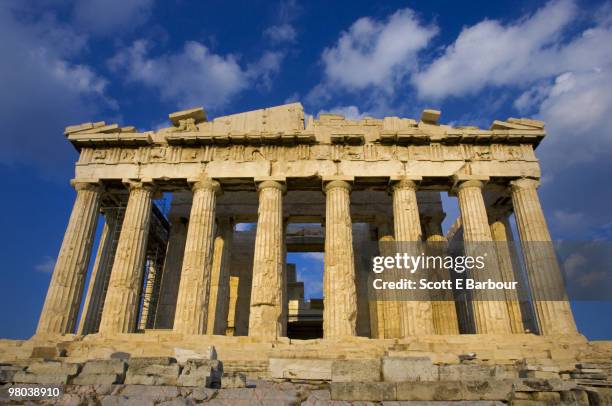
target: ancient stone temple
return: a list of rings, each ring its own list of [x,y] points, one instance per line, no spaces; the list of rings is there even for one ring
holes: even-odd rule
[[[330,382],[332,400],[448,400],[439,393],[451,394],[449,400],[502,400],[520,390],[506,381],[523,377],[561,379],[565,370],[588,379],[575,363],[610,363],[610,344],[594,345],[578,333],[568,301],[563,296],[554,300],[541,295],[562,280],[553,249],[529,249],[529,243],[552,241],[537,193],[541,171],[535,151],[545,134],[543,121],[520,118],[494,121],[488,129],[442,125],[437,110],[424,110],[419,119],[392,117],[353,120],[331,113],[307,118],[300,103],[295,103],[209,119],[202,107],[169,114],[170,126],[153,132],[99,122],[66,127],[65,136],[79,153],[73,181],[76,197],[34,338],[10,345],[0,361],[13,361],[45,352],[73,363],[107,358],[118,352],[136,357],[177,357],[181,369],[163,365],[174,378],[159,377],[158,384],[176,385],[193,365],[180,361],[181,354],[202,355],[213,345],[227,371],[246,373],[249,377]],[[528,281],[527,303],[511,293],[503,300],[489,300],[483,295],[460,302],[451,294],[439,300],[393,300],[392,293],[368,294],[372,255],[384,255],[388,242],[511,242],[513,220],[524,249],[519,253],[500,248],[490,258],[486,276],[505,281],[523,278]],[[307,301],[293,264],[287,263],[288,252],[323,252],[323,298]],[[460,214],[448,233],[443,232],[444,213],[441,195],[446,193],[457,201]],[[462,382],[499,380],[489,388],[495,395]],[[414,383],[431,382],[430,394],[415,395]],[[551,385],[552,398],[577,388]],[[28,369],[14,382],[36,382]],[[162,196],[172,202],[166,209],[157,203]],[[104,224],[100,238],[96,237],[97,224]],[[68,383],[74,376],[62,372]],[[114,376],[109,383],[124,383]],[[128,363],[128,376],[136,366]]]
[[[465,241],[504,241],[511,238],[509,216],[514,212],[521,241],[551,241],[537,193],[540,170],[534,151],[544,136],[543,122],[525,119],[496,120],[487,131],[472,127],[453,128],[438,123],[440,112],[425,109],[419,121],[394,117],[354,121],[330,114],[306,120],[301,105],[296,103],[208,120],[202,108],[170,114],[171,127],[154,132],[138,132],[133,128],[94,122],[66,128],[66,136],[80,153],[73,182],[77,196],[36,334],[97,333],[134,333],[149,329],[167,329],[186,334],[245,335],[274,339],[288,335],[287,226],[317,224],[325,234],[300,243],[293,237],[291,251],[324,251],[322,334],[325,338],[349,336],[388,338],[468,332],[452,303],[370,302],[367,292],[368,259],[366,241],[392,239],[399,241],[444,240],[441,224],[444,217],[439,193],[448,191],[459,199],[461,235]],[[474,333],[523,333],[527,326],[543,335],[576,333],[576,328],[567,302],[534,301],[535,318],[515,301],[473,301]],[[548,282],[536,266],[556,267],[555,259],[542,250],[525,255],[528,278],[535,294]],[[173,193],[172,206],[166,218],[152,201],[165,193]],[[513,264],[499,256],[503,280],[514,280]],[[98,218],[103,216],[104,232],[94,255],[93,241]],[[95,256],[95,264],[88,288],[84,285],[90,254]],[[77,316],[83,293],[86,304],[78,327]],[[254,223],[250,231],[236,231],[238,223]]]

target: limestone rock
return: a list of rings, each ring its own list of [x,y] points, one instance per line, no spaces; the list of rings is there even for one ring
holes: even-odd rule
[[[410,358],[388,357],[382,357],[382,370],[383,380],[387,382],[422,381],[435,381],[439,379],[439,370],[438,366],[433,364],[429,358],[419,357]]]
[[[381,381],[381,363],[380,359],[369,359],[367,360],[336,360],[332,362],[331,378],[332,382],[372,382]]]
[[[190,359],[185,365],[178,380],[178,384],[182,386],[204,387],[215,388],[219,387],[221,383],[221,378],[223,371],[221,362],[217,360],[210,360]]]
[[[297,379],[307,379],[330,380],[332,379],[332,360],[316,359],[292,359],[270,358],[269,363],[269,376],[272,378]]]

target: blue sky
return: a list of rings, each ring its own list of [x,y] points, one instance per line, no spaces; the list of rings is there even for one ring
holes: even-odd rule
[[[63,137],[64,125],[101,120],[150,129],[166,124],[169,111],[202,105],[211,117],[300,100],[309,114],[332,110],[351,117],[397,115],[417,118],[424,107],[442,109],[442,123],[488,126],[494,120],[520,115],[545,119],[549,135],[537,150],[543,165],[543,180],[540,192],[554,239],[610,239],[612,232],[610,173],[612,164],[612,4],[603,2],[557,1],[391,2],[361,1],[339,2],[205,2],[134,0],[95,0],[85,1],[49,0],[7,0],[0,2],[0,120],[1,126],[0,173],[5,192],[0,204],[0,254],[2,261],[0,286],[0,337],[28,337],[33,332],[75,194],[69,185],[76,153]],[[594,303],[574,304],[580,329],[590,338],[612,338],[612,325]]]

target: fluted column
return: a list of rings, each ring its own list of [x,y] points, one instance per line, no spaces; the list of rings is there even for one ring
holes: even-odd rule
[[[459,327],[457,313],[452,290],[441,290],[432,292],[435,296],[432,301],[432,315],[435,333],[443,335],[454,334],[459,334]],[[426,246],[428,255],[437,256],[444,256],[447,248],[447,240],[442,231],[442,222],[446,214],[441,209],[439,212],[427,217],[424,222],[425,236]],[[448,271],[441,269],[427,270],[432,276],[429,280],[450,280],[451,276]]]
[[[356,335],[357,300],[355,266],[353,252],[352,223],[350,213],[350,194],[351,186],[348,182],[341,180],[333,180],[325,185],[326,199],[326,207],[324,271],[324,278],[323,293],[324,297],[323,328],[324,338],[330,338]]]
[[[113,262],[117,246],[117,242],[114,237],[118,234],[118,229],[121,225],[120,221],[123,219],[123,215],[118,208],[103,209],[105,221],[104,227],[101,235],[96,257],[90,278],[82,314],[79,323],[78,334],[90,334],[98,331],[101,316]]]
[[[93,243],[98,215],[100,196],[100,186],[95,183],[74,182],[73,185],[77,192],[77,196],[75,201],[53,273],[39,321],[36,334],[66,334],[74,331]]]
[[[212,269],[207,329],[208,334],[222,335],[226,334],[229,303],[229,283],[230,273],[231,251],[233,236],[233,223],[230,218],[218,218],[217,223],[218,231],[214,241]]]
[[[503,213],[496,213],[492,220],[490,225],[492,237],[495,243],[500,273],[504,282],[513,282],[519,280],[516,276],[517,271],[512,257],[514,249],[510,226],[508,221],[509,213],[504,211]],[[505,289],[506,304],[510,320],[511,329],[513,333],[524,333],[524,329],[520,305],[518,298],[518,294],[517,290]]]
[[[168,240],[168,244],[165,257],[164,269],[162,275],[159,300],[156,314],[155,327],[159,329],[171,329],[173,326],[179,286],[187,233],[187,220],[179,217],[170,218],[171,227]]]
[[[379,324],[379,338],[399,338],[402,336],[401,331],[400,303],[398,299],[398,294],[395,290],[385,289],[377,292],[381,297],[378,308]],[[392,227],[385,221],[379,220],[378,227],[378,237],[379,255],[384,256],[391,256],[395,255],[395,248],[394,239],[392,233]],[[396,276],[394,272],[388,270],[380,274],[384,282],[392,282]]]
[[[525,178],[511,182],[512,199],[517,226],[522,244],[526,268],[536,312],[540,334],[546,335],[555,334],[576,334],[577,330],[565,289],[562,277],[553,247],[551,238],[537,192],[539,181]]]
[[[474,257],[483,256],[485,264],[484,269],[472,272],[467,275],[476,281],[485,281],[489,278],[495,281],[501,281],[496,252],[492,249],[492,237],[482,192],[483,182],[479,180],[466,180],[458,182],[457,193],[463,226],[466,255]],[[510,322],[507,309],[504,301],[496,300],[496,293],[488,290],[473,290],[473,304],[476,333],[511,333]]]
[[[259,203],[253,266],[248,335],[264,337],[271,339],[285,335],[286,327],[283,322],[284,277],[283,272],[284,266],[283,229],[283,213],[282,198],[285,188],[283,183],[273,180],[265,180],[258,184],[259,196]]]
[[[193,198],[186,240],[174,321],[173,330],[185,334],[202,334],[206,333],[211,269],[212,265],[214,234],[215,228],[215,216],[216,196],[220,189],[219,183],[209,178],[204,178],[192,183]]]
[[[131,182],[128,202],[113,264],[99,329],[100,333],[129,333],[135,331],[140,301],[140,297],[151,214],[152,196],[154,189],[153,185],[141,182]]]
[[[397,244],[397,248],[403,252],[414,251],[411,255],[419,255],[416,251],[417,244],[423,240],[416,194],[417,185],[413,180],[403,179],[394,184],[392,189],[393,197],[393,205],[395,240]],[[402,337],[421,335],[434,334],[434,328],[430,301],[420,300],[401,300],[400,307],[401,333]],[[409,291],[404,293],[404,299],[408,298]]]

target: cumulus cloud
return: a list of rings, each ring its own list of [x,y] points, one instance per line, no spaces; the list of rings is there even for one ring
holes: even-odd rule
[[[116,34],[117,31],[126,31],[134,29],[146,21],[150,15],[153,4],[153,0],[88,0],[75,2],[73,13],[76,23],[88,31],[98,35],[107,34]]]
[[[238,58],[231,54],[221,55],[213,53],[204,45],[195,41],[187,41],[181,51],[154,56],[150,54],[151,46],[146,40],[138,40],[129,47],[121,50],[108,62],[111,69],[117,72],[125,72],[127,81],[137,83],[157,89],[163,99],[174,102],[180,107],[185,107],[202,104],[208,108],[214,109],[225,105],[256,79],[263,79],[265,83],[270,81],[270,76],[279,69],[281,58],[276,53],[266,52],[261,59],[244,68],[239,63]]]
[[[388,94],[394,92],[394,85],[415,69],[418,52],[427,46],[432,37],[437,33],[437,27],[423,25],[411,9],[403,9],[397,11],[382,21],[367,17],[360,18],[352,24],[347,31],[342,32],[335,45],[324,50],[321,59],[324,71],[324,80],[312,90],[309,96],[310,100],[329,100],[329,93],[336,90],[357,91],[373,87],[384,90]]]
[[[0,95],[0,121],[3,125],[2,146],[0,153],[0,163],[9,164],[25,163],[49,169],[46,173],[52,175],[69,170],[75,154],[63,136],[63,129],[68,124],[82,122],[99,112],[101,108],[113,106],[115,102],[106,96],[107,81],[88,65],[73,62],[73,58],[85,49],[87,41],[86,37],[61,24],[50,14],[40,17],[37,10],[33,12],[23,4],[9,1],[0,3],[0,65],[0,76],[2,80],[2,91]]]
[[[439,99],[446,96],[457,96],[477,93],[488,85],[506,85],[523,84],[549,74],[557,69],[550,59],[554,54],[563,30],[574,19],[576,7],[570,0],[552,1],[531,16],[507,25],[495,20],[485,20],[473,26],[464,28],[455,41],[445,49],[442,55],[436,59],[425,69],[414,75],[413,82],[422,97]]]

